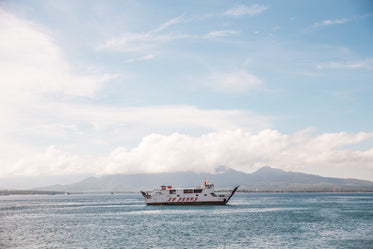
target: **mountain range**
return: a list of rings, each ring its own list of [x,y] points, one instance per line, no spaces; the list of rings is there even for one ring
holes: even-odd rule
[[[236,185],[240,185],[239,191],[277,191],[282,192],[297,191],[336,191],[340,192],[361,191],[373,191],[373,182],[364,180],[350,179],[334,178],[295,172],[286,171],[265,166],[255,172],[250,174],[242,172],[223,166],[221,166],[213,173],[178,172],[174,173],[144,174],[138,174],[126,175],[122,174],[114,175],[107,175],[99,177],[90,177],[82,181],[73,184],[65,185],[57,185],[40,188],[38,190],[73,192],[137,192],[141,190],[150,190],[157,188],[161,185],[170,185],[176,187],[191,187],[201,185],[205,179],[214,183],[217,190],[223,190],[230,189]]]

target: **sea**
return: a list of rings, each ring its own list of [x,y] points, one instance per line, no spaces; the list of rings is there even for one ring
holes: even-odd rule
[[[0,196],[0,248],[365,248],[373,248],[373,193],[238,193],[233,196],[229,204],[225,206],[146,206],[141,194],[108,194],[37,195],[20,195]]]

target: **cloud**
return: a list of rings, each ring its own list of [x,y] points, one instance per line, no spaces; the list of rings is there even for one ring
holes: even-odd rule
[[[22,153],[22,160],[15,165],[21,165],[24,159],[30,157],[42,148],[52,145],[61,146],[75,146],[77,154],[111,148],[120,143],[130,144],[137,143],[143,137],[152,133],[167,134],[178,131],[185,131],[190,134],[199,134],[212,131],[236,128],[242,126],[257,130],[270,127],[271,118],[257,115],[249,111],[235,110],[203,110],[193,106],[155,106],[133,107],[112,107],[99,104],[80,104],[91,103],[100,92],[104,85],[119,75],[97,73],[89,71],[85,73],[79,72],[65,58],[62,51],[47,30],[34,23],[27,21],[1,10],[0,17],[0,35],[8,39],[0,39],[0,84],[2,88],[0,95],[2,102],[0,109],[2,120],[0,124],[0,158],[11,161]],[[155,54],[149,54],[126,61],[130,62],[153,59]],[[175,19],[163,25],[158,32],[180,21]],[[161,42],[169,39],[157,35],[157,39]],[[146,35],[133,38],[133,43],[139,37],[146,40]],[[69,160],[76,160],[72,156]]]
[[[150,53],[161,45],[169,43],[175,41],[179,40],[194,39],[211,39],[221,37],[226,37],[232,35],[236,35],[240,33],[240,31],[234,30],[221,30],[208,32],[207,34],[200,34],[194,35],[182,33],[178,31],[176,32],[170,32],[166,33],[162,31],[171,26],[177,24],[181,22],[188,22],[182,17],[177,17],[167,22],[152,30],[144,32],[126,32],[119,36],[120,37],[115,37],[106,41],[102,44],[97,47],[97,50],[113,50],[128,53],[136,53],[140,52],[142,53],[146,52]]]
[[[20,96],[51,93],[58,93],[75,96],[92,97],[103,85],[107,81],[117,76],[116,75],[92,73],[87,70],[87,73],[80,73],[71,66],[64,57],[61,51],[52,38],[43,28],[34,23],[19,18],[11,14],[6,12],[0,8],[0,36],[7,38],[0,40],[0,83],[3,87],[0,95],[4,98],[9,98],[9,96]]]
[[[275,130],[267,129],[254,133],[241,129],[233,129],[207,133],[195,137],[178,133],[168,135],[152,134],[144,137],[138,145],[132,148],[118,147],[105,155],[78,155],[66,152],[54,146],[47,147],[45,151],[26,158],[13,161],[1,162],[3,166],[1,177],[20,174],[24,175],[51,174],[85,174],[150,173],[191,171],[200,172],[213,172],[218,166],[223,165],[246,172],[251,172],[265,165],[269,165],[287,170],[298,171],[311,171],[317,169],[318,173],[330,170],[334,171],[334,176],[347,177],[361,177],[361,172],[371,174],[365,177],[373,177],[372,170],[373,148],[366,150],[349,149],[345,147],[371,141],[373,133],[360,133],[350,134],[344,132],[313,135],[306,131],[301,131],[292,135],[283,134]],[[351,171],[341,172],[345,167],[349,167]]]
[[[0,84],[1,88],[0,95],[1,101],[0,110],[2,117],[2,122],[0,122],[0,136],[3,143],[10,142],[6,138],[19,133],[20,130],[29,129],[36,120],[41,123],[49,116],[43,116],[45,107],[53,116],[54,112],[50,107],[50,102],[56,101],[56,99],[89,98],[95,97],[98,91],[103,87],[105,83],[119,76],[118,75],[95,72],[93,69],[86,69],[84,73],[74,69],[74,66],[69,63],[64,56],[62,51],[57,45],[48,30],[35,23],[27,21],[7,12],[0,8],[0,36],[6,39],[0,39]]]
[[[315,27],[328,26],[330,25],[341,24],[342,24],[352,21],[352,19],[349,19],[345,18],[343,19],[327,20],[322,21],[322,22],[315,23],[311,26]]]
[[[77,174],[89,172],[93,172],[89,168],[91,167],[98,171],[99,167],[95,162],[97,158],[93,157],[77,155],[62,150],[53,145],[48,147],[42,152],[37,153],[18,159],[17,161],[1,160],[2,170],[0,177],[19,176],[37,176],[45,174],[46,175],[64,175]]]
[[[153,133],[162,134],[169,134],[175,132],[184,132],[188,134],[199,135],[207,132],[246,127],[252,131],[256,131],[266,128],[271,127],[272,117],[267,117],[245,110],[236,110],[202,109],[192,106],[155,106],[133,107],[120,107],[89,104],[68,103],[55,101],[44,102],[40,101],[33,101],[27,104],[16,106],[11,105],[1,106],[3,122],[0,123],[0,158],[12,160],[32,154],[47,146],[52,145],[72,147],[72,151],[77,154],[86,153],[101,153],[120,145],[134,145],[139,142],[141,138]]]
[[[357,69],[365,69],[372,70],[373,68],[373,59],[371,58],[369,59],[367,59],[359,61],[353,61],[355,62],[349,61],[329,62],[321,63],[316,65],[317,69],[352,69],[350,70]]]
[[[164,34],[158,34],[170,27],[183,21],[183,17],[181,16],[172,19],[162,24],[158,27],[152,30],[145,32],[124,32],[121,36],[110,39],[106,41],[102,44],[97,47],[97,50],[110,49],[119,51],[124,52],[144,52],[153,49],[161,44],[169,42],[180,39],[190,38],[190,36],[183,34],[176,34],[172,33]]]
[[[238,5],[224,12],[224,15],[236,17],[239,17],[245,15],[253,16],[258,15],[262,13],[270,7],[263,5],[253,4],[255,5],[248,6],[242,5]]]
[[[183,16],[179,16],[179,17],[174,18],[162,24],[162,25],[155,29],[150,32],[152,33],[157,33],[164,30],[169,27],[179,23],[183,22],[184,20]]]
[[[247,127],[254,131],[270,127],[272,118],[258,115],[249,111],[233,110],[205,110],[199,109],[193,106],[159,106],[137,107],[113,107],[90,105],[51,103],[50,105],[36,107],[31,113],[44,113],[43,117],[39,117],[36,119],[32,117],[19,120],[18,123],[26,123],[30,124],[25,128],[20,125],[12,127],[19,133],[35,136],[39,139],[43,138],[47,140],[58,141],[62,140],[65,143],[77,143],[82,147],[88,149],[95,146],[94,141],[102,140],[107,146],[111,147],[119,143],[137,143],[142,137],[155,132],[162,134],[167,134],[181,130],[186,131],[191,134],[201,134],[207,131],[215,131],[229,129],[234,129],[240,127]],[[62,139],[59,135],[63,134]]]
[[[205,80],[206,82],[205,84],[214,89],[221,91],[231,91],[235,92],[247,90],[259,87],[263,82],[256,76],[245,71],[236,71],[234,72],[228,72],[230,73],[222,72],[214,72]]]
[[[180,39],[184,39],[190,36],[185,35],[175,34],[158,35],[150,33],[152,32],[133,33],[127,32],[119,37],[111,39],[107,41],[103,44],[98,47],[98,50],[106,49],[110,49],[119,51],[124,52],[145,52],[155,48],[161,44],[169,42],[175,40]]]
[[[53,107],[60,101],[95,98],[107,82],[119,76],[114,74],[101,73],[89,68],[76,70],[74,65],[70,64],[48,30],[36,23],[22,19],[0,8],[0,36],[6,39],[0,39],[0,97],[1,101],[0,110],[2,122],[0,122],[0,155],[3,159],[8,156],[25,152],[26,154],[32,151],[25,143],[28,139],[34,143],[31,147],[38,147],[39,138],[35,138],[36,134],[43,132],[53,134],[54,130],[63,128],[67,131],[74,126],[70,123],[65,124],[63,118],[51,122],[52,118],[59,114]],[[33,136],[35,140],[29,139]],[[45,126],[49,128],[44,130]]]
[[[357,16],[350,18],[346,18],[331,20],[325,20],[321,22],[317,22],[312,25],[311,27],[315,27],[314,28],[318,27],[334,25],[340,24],[344,24],[352,21],[356,21],[369,17],[373,16],[373,13],[368,13],[370,14],[366,14],[358,16]]]
[[[145,61],[154,59],[156,56],[153,54],[150,54],[146,55],[139,57],[129,59],[124,62],[126,63],[130,63],[140,61]]]
[[[217,31],[213,31],[208,33],[203,37],[209,39],[214,38],[225,37],[227,36],[240,34],[240,31],[234,30],[221,30]]]

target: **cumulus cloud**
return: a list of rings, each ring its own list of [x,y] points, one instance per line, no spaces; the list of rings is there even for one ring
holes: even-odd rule
[[[240,91],[252,89],[261,86],[262,82],[258,77],[245,71],[236,71],[234,72],[215,72],[208,76],[206,80],[205,84],[214,89],[222,91],[231,91],[235,92],[235,91],[239,92]]]
[[[270,7],[263,5],[253,4],[255,5],[248,6],[242,5],[238,5],[224,12],[224,15],[236,17],[239,17],[245,15],[253,16],[258,15],[262,13]]]
[[[93,174],[142,173],[177,172],[189,171],[202,172],[214,172],[218,166],[223,165],[246,172],[251,172],[265,165],[269,165],[287,170],[300,171],[311,171],[316,167],[327,169],[334,169],[336,175],[342,176],[338,170],[345,167],[354,167],[354,172],[348,172],[344,177],[352,177],[360,171],[372,173],[373,148],[366,150],[348,149],[349,146],[357,145],[363,142],[371,141],[373,133],[361,133],[350,134],[345,132],[314,135],[306,131],[299,132],[292,135],[283,134],[275,130],[267,129],[255,133],[240,129],[234,129],[208,133],[195,137],[178,133],[168,135],[152,134],[144,137],[138,145],[132,148],[119,147],[113,150],[109,154],[100,156],[80,156],[65,152],[53,146],[48,147],[44,152],[37,154],[26,159],[18,160],[8,164],[0,162],[7,167],[2,171],[1,176],[20,173],[25,174],[80,174],[89,173]]]

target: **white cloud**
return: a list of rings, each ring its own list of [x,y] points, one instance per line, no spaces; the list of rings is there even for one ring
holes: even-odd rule
[[[10,175],[69,174],[87,174],[158,172],[187,170],[204,171],[212,171],[216,166],[224,164],[233,168],[249,172],[267,164],[272,166],[290,170],[305,169],[313,170],[315,166],[339,169],[346,166],[351,166],[350,176],[363,169],[372,175],[373,148],[366,150],[346,149],[345,146],[370,141],[372,133],[328,133],[314,136],[307,133],[288,135],[267,128],[271,127],[271,119],[248,111],[238,110],[205,110],[192,106],[111,107],[99,105],[68,104],[63,100],[73,97],[94,97],[105,83],[117,75],[86,72],[82,73],[75,70],[65,57],[50,33],[36,24],[19,18],[0,9],[0,37],[7,37],[0,40],[0,84],[2,88],[0,110],[2,117],[0,124],[0,177],[6,177]],[[127,33],[121,37],[109,41],[102,46],[127,51],[144,51],[177,39],[205,39],[239,34],[234,30],[222,30],[194,36],[176,33],[161,33],[184,20],[181,18],[175,18],[148,32],[140,33]],[[206,80],[211,88],[227,91],[242,91],[259,87],[262,83],[261,79],[245,71],[212,73]],[[328,64],[320,64],[319,68],[372,68],[372,59],[364,61]],[[235,8],[225,14],[235,16],[261,14],[265,9],[259,5],[249,11],[247,6]],[[144,56],[135,57],[132,61],[154,59],[154,54],[150,53]],[[136,146],[124,148],[117,144],[128,146],[129,140],[138,142],[139,137],[144,139]],[[98,153],[92,152],[95,144],[100,144]],[[54,97],[63,95],[61,102],[57,102]],[[101,144],[107,144],[103,152]]]
[[[79,104],[70,100],[76,100],[82,96],[85,103],[88,97],[94,97],[105,83],[117,75],[90,73],[77,73],[64,57],[61,50],[54,41],[51,35],[35,24],[24,20],[1,10],[0,19],[0,35],[9,39],[0,39],[0,83],[2,87],[0,94],[2,102],[0,109],[2,120],[0,124],[0,158],[8,162],[22,155],[22,160],[16,164],[21,165],[23,159],[30,157],[43,147],[53,144],[64,146],[76,146],[76,154],[112,147],[120,143],[130,144],[138,142],[140,138],[152,133],[168,134],[179,130],[194,134],[226,129],[232,129],[243,126],[256,130],[270,127],[270,118],[257,115],[248,111],[234,110],[202,110],[192,106],[159,106],[137,107],[112,107],[94,104]],[[149,60],[155,57],[153,53],[132,60]],[[178,21],[172,20],[168,23],[164,24],[162,30]],[[157,35],[158,40],[163,40]]]
[[[365,69],[372,70],[373,68],[373,59],[371,58],[372,59],[367,59],[359,61],[349,61],[329,62],[321,63],[316,65],[317,69]]]
[[[203,37],[210,39],[208,38],[214,38],[225,37],[227,36],[240,34],[240,31],[234,30],[220,30],[218,31],[214,31],[210,32]]]
[[[156,33],[162,31],[167,28],[176,24],[180,23],[184,21],[183,16],[179,16],[179,17],[174,18],[164,23],[159,27],[151,31],[151,33]]]
[[[42,28],[31,22],[19,18],[0,9],[0,36],[4,38],[0,40],[0,83],[4,87],[0,95],[4,98],[9,98],[9,96],[28,95],[51,93],[59,93],[77,96],[85,96],[92,97],[102,87],[105,82],[117,76],[114,75],[89,73],[83,74],[76,71],[66,60],[63,56],[61,51],[52,38]]]
[[[242,5],[238,5],[224,12],[224,15],[236,17],[239,17],[245,15],[253,16],[258,15],[262,13],[270,7],[263,5],[253,4],[255,5],[248,6]]]
[[[90,141],[97,141],[102,140],[109,146],[113,146],[113,144],[138,142],[140,138],[155,132],[163,134],[167,134],[181,130],[186,131],[191,134],[200,134],[207,131],[212,131],[230,129],[234,129],[240,127],[247,127],[254,131],[270,127],[271,118],[257,115],[248,111],[232,110],[202,110],[192,106],[160,106],[138,107],[110,107],[91,105],[65,104],[56,103],[45,106],[36,107],[35,113],[44,113],[43,118],[21,120],[20,122],[29,124],[26,128],[19,126],[17,127],[18,133],[32,134],[35,136],[60,140],[60,135],[63,134],[63,138],[65,142],[71,142],[78,138],[87,144],[81,144],[81,147],[94,147]]]
[[[311,26],[315,27],[326,26],[338,24],[343,24],[351,21],[351,19],[347,19],[346,18],[342,19],[328,20],[321,21],[323,22],[315,23]]]
[[[106,49],[110,49],[119,51],[124,52],[144,52],[154,48],[161,44],[180,39],[190,38],[190,36],[182,34],[177,33],[177,34],[172,33],[164,34],[158,34],[170,27],[183,21],[183,17],[181,16],[170,20],[162,24],[158,27],[152,30],[145,32],[126,32],[119,36],[106,41],[102,44],[98,46],[98,50]]]
[[[209,39],[221,37],[226,37],[232,35],[236,35],[240,33],[240,31],[234,30],[224,30],[212,31],[206,34],[201,34],[195,35],[185,34],[179,31],[166,33],[162,31],[171,26],[177,24],[181,22],[186,22],[183,17],[177,17],[167,22],[152,30],[144,32],[125,32],[121,35],[119,37],[115,37],[106,41],[102,44],[97,47],[97,50],[112,50],[129,53],[132,52],[136,53],[140,52],[142,53],[146,52],[150,53],[157,48],[163,44],[179,40],[192,39]]]
[[[119,50],[125,52],[136,52],[145,51],[156,46],[155,41],[159,42],[163,41],[164,42],[171,39],[170,37],[155,37],[148,33],[125,33],[119,37],[111,39],[107,41],[102,45],[98,47],[99,50],[104,49],[110,49]]]
[[[334,176],[345,177],[360,177],[372,180],[373,174],[372,162],[373,158],[373,148],[366,150],[347,149],[343,147],[371,141],[373,133],[363,133],[349,134],[344,132],[313,135],[305,131],[289,135],[283,134],[275,130],[268,129],[255,133],[240,129],[234,129],[208,133],[195,137],[178,133],[167,135],[152,134],[144,137],[136,147],[129,149],[120,146],[106,155],[98,156],[81,156],[66,152],[54,146],[49,146],[45,151],[23,159],[19,159],[12,162],[1,161],[3,168],[1,176],[15,175],[62,174],[68,175],[75,174],[101,174],[179,172],[191,170],[197,172],[213,172],[218,166],[223,165],[246,172],[251,172],[265,165],[269,165],[275,167],[293,171],[307,171],[313,174],[334,171]],[[350,171],[341,171],[347,167]]]
[[[0,97],[1,101],[0,110],[2,122],[0,122],[0,156],[4,158],[14,154],[32,153],[33,149],[22,143],[30,137],[41,132],[46,132],[51,136],[58,127],[68,131],[73,125],[68,120],[66,126],[63,118],[50,122],[54,116],[58,115],[53,107],[57,104],[57,99],[64,100],[95,97],[97,93],[104,85],[108,81],[119,75],[98,73],[91,69],[86,69],[86,73],[78,72],[66,59],[63,55],[63,51],[58,47],[49,32],[37,24],[20,18],[0,8],[0,37],[5,38],[0,40]],[[31,147],[38,146],[38,138]],[[16,149],[21,148],[19,153]]]
[[[190,38],[190,36],[182,34],[172,34],[158,35],[151,32],[131,33],[129,32],[124,34],[117,38],[110,39],[103,44],[98,47],[98,50],[106,49],[110,49],[119,51],[124,52],[146,52],[157,47],[162,44],[176,40]]]
[[[258,77],[245,71],[236,71],[228,73],[222,72],[214,72],[205,80],[206,82],[205,84],[214,89],[222,91],[231,91],[235,92],[240,91],[252,89],[261,86],[262,82]]]
[[[144,138],[138,146],[132,149],[118,148],[109,155],[107,167],[105,167],[105,173],[116,173],[161,172],[192,170],[198,172],[213,172],[217,166],[224,165],[247,172],[255,170],[264,165],[270,165],[289,170],[301,170],[321,165],[327,168],[335,168],[347,166],[356,166],[355,170],[362,168],[369,170],[373,170],[371,163],[373,158],[373,148],[366,151],[349,150],[340,148],[347,145],[358,144],[373,137],[373,133],[359,133],[353,134],[343,133],[327,133],[315,136],[307,133],[298,133],[291,136],[282,134],[275,130],[263,130],[257,133],[253,133],[239,129],[209,133],[198,137],[193,137],[176,133],[166,136],[154,134]]]
[[[48,147],[44,150],[45,151],[22,157],[15,161],[9,160],[1,160],[2,170],[0,177],[19,176],[28,176],[51,175],[65,175],[85,173],[87,172],[92,173],[92,169],[99,170],[99,166],[96,162],[97,158],[93,157],[77,155],[59,149],[53,145]]]
[[[148,54],[146,55],[134,58],[129,59],[124,62],[126,63],[130,63],[140,61],[146,61],[154,59],[156,56],[153,54]]]
[[[353,21],[358,21],[358,20],[373,16],[373,15],[371,12],[370,14],[366,14],[358,16],[357,16],[350,18],[345,18],[330,20],[325,20],[321,22],[314,23],[312,26],[313,27],[318,27],[334,25],[339,24],[344,24]]]

